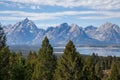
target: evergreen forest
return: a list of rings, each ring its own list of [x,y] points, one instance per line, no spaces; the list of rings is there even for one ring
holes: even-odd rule
[[[92,55],[84,56],[77,52],[75,46],[71,40],[66,44],[63,54],[59,57],[56,57],[53,53],[53,48],[49,42],[48,38],[46,37],[45,37],[39,50],[37,53],[35,52],[30,51],[27,57],[23,57],[22,54],[22,52],[12,52],[9,50],[9,46],[6,45],[6,40],[7,40],[2,27],[0,25],[0,80],[120,80],[120,57],[112,56],[106,56],[108,57],[100,56],[96,55],[98,54],[93,53]]]

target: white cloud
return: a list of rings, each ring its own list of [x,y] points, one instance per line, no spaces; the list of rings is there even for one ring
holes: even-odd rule
[[[33,9],[42,9],[40,7],[35,5],[31,5],[30,8]]]
[[[8,21],[16,20],[20,20],[25,19],[23,17],[19,17],[9,16],[0,16],[0,20],[2,21],[3,20],[7,21],[10,20]]]
[[[65,11],[61,12],[49,13],[39,13],[31,12],[17,11],[1,11],[0,14],[1,15],[5,14],[3,15],[5,16],[0,16],[0,20],[16,20],[20,19],[20,20],[25,18],[26,17],[30,18],[32,20],[51,20],[60,19],[64,19],[64,17],[72,17],[78,19],[92,19],[90,20],[95,19],[105,19],[116,18],[120,18],[120,12],[105,11]]]
[[[25,8],[27,6],[25,4],[21,3],[14,3],[16,2],[12,3],[12,2],[0,1],[0,7],[4,6],[11,7],[11,8],[14,7],[21,8]]]
[[[2,1],[0,1],[0,5],[10,6],[10,4]]]
[[[99,16],[87,16],[83,17],[76,17],[79,19],[90,19],[95,20],[98,19],[96,20],[101,19],[108,19],[110,17],[106,16],[101,16],[103,17]]]
[[[100,9],[104,10],[102,9],[106,10],[105,9],[109,10],[120,9],[120,0],[8,0],[10,1],[23,3],[32,4],[43,5],[58,6],[67,7],[71,8],[74,7],[78,7],[83,6],[81,7],[86,7],[94,9]]]
[[[44,24],[40,23],[42,24],[37,24],[38,27],[43,27],[41,28],[47,29],[49,27],[55,27],[59,25],[59,23],[57,24],[58,23],[54,24]]]
[[[41,9],[39,5],[31,4],[27,4],[16,2],[10,2],[12,1],[7,2],[7,0],[5,1],[0,1],[0,7],[5,6],[9,7],[13,8],[11,7],[16,8],[22,8],[35,9]]]

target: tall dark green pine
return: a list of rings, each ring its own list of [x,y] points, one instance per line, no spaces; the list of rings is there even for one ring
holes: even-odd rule
[[[1,23],[0,25],[0,80],[5,80],[9,79],[8,76],[8,70],[9,56],[10,52],[7,46],[6,45],[6,38],[3,28],[1,27]]]
[[[120,80],[120,76],[119,69],[117,66],[118,65],[117,62],[113,62],[111,70],[110,76],[108,80]]]
[[[22,53],[20,52],[18,52],[15,57],[15,60],[12,65],[12,73],[10,73],[14,76],[12,76],[12,80],[25,80],[25,74],[24,61],[25,61],[22,56]]]
[[[89,75],[86,75],[82,74],[88,78],[87,80],[101,80],[100,77],[99,78],[95,71],[95,65],[96,59],[94,59],[94,56],[88,56],[86,60],[86,68],[85,66],[86,70],[86,73]]]
[[[6,37],[3,29],[0,23],[0,50],[6,47]]]
[[[8,68],[9,78],[7,79],[12,80],[13,80],[13,75],[14,77],[13,70],[14,64],[16,60],[16,53],[15,52],[11,52],[9,58],[9,68],[8,66],[9,70]]]
[[[47,37],[46,36],[42,42],[42,45],[39,51],[38,58],[38,60],[35,66],[35,68],[32,78],[32,80],[53,80],[53,76],[55,68],[56,62],[55,56],[53,54],[53,49],[51,45],[50,46],[49,41]]]
[[[95,67],[95,71],[97,75],[100,75],[98,76],[102,78],[103,76],[103,67],[101,66],[101,62],[100,61],[96,63]]]
[[[32,75],[34,71],[34,69],[37,59],[37,54],[35,52],[31,52],[31,50],[26,60],[25,69],[25,80],[32,80]]]
[[[79,53],[76,52],[76,49],[72,41],[69,41],[68,44],[67,44],[65,49],[64,52],[60,58],[59,60],[58,58],[57,67],[55,71],[54,80],[80,80],[82,75],[83,62],[81,57]]]
[[[83,68],[82,72],[82,76],[81,80],[89,80],[89,68],[85,65]]]

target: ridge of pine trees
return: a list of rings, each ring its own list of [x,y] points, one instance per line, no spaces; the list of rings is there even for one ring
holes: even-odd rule
[[[83,56],[79,53],[76,50],[75,46],[71,40],[68,42],[66,46],[62,55],[58,58],[57,58],[54,53],[53,48],[49,42],[48,38],[46,36],[44,39],[38,53],[30,51],[27,57],[23,57],[22,54],[22,52],[11,52],[6,44],[6,40],[7,40],[3,29],[1,25],[0,26],[0,80],[120,80],[120,57],[115,57],[109,56],[105,57],[99,56],[98,55],[94,53],[91,55],[87,56]]]

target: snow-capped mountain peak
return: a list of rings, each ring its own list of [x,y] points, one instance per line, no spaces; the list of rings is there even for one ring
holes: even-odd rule
[[[70,32],[73,32],[81,29],[80,28],[77,24],[72,24],[70,27],[70,29],[71,27]]]
[[[84,28],[85,31],[90,30],[88,31],[92,30],[96,30],[98,28],[93,26],[93,25],[91,25]]]
[[[19,22],[14,25],[9,25],[6,27],[4,27],[5,32],[7,36],[7,43],[10,44],[31,44],[29,43],[36,45],[41,44],[42,41],[45,36],[47,36],[52,44],[65,44],[70,40],[71,40],[76,44],[98,44],[100,43],[101,45],[101,42],[105,44],[105,43],[110,44],[116,44],[120,43],[120,27],[118,25],[114,24],[108,22],[99,27],[89,26],[85,28],[82,28],[80,27],[76,24],[68,25],[67,23],[63,23],[58,26],[50,27],[47,29],[46,30],[42,29],[38,29],[36,25],[35,25],[33,21],[32,21],[27,18]]]
[[[69,26],[68,23],[62,23],[62,25],[61,23],[59,27],[65,27]]]
[[[115,43],[113,44],[118,43],[120,43],[120,27],[118,25],[107,22],[98,28],[94,30],[91,30],[91,32],[87,32],[88,30],[86,32],[89,36],[100,41],[103,41],[107,43],[112,43],[110,44]]]
[[[23,20],[10,27],[4,28],[4,29],[7,34],[8,42],[6,43],[11,44],[9,43],[14,44],[25,44],[29,42],[33,39],[35,38],[39,31],[39,30],[35,24],[30,20],[27,18]]]

